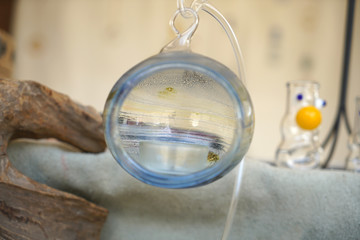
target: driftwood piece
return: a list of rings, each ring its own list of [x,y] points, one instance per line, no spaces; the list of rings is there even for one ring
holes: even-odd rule
[[[72,145],[86,152],[99,152],[104,150],[106,146],[103,135],[101,116],[92,108],[82,106],[73,102],[66,96],[56,92],[38,83],[30,81],[18,81],[0,78],[0,239],[68,239],[99,239],[101,229],[107,215],[107,210],[72,194],[65,193],[34,181],[22,174],[13,167],[9,161],[6,152],[7,147],[10,140],[23,137],[38,138],[54,138]]]

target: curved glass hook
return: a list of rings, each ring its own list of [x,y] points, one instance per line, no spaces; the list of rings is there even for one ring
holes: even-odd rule
[[[213,17],[221,26],[227,35],[233,49],[237,64],[238,76],[243,83],[246,83],[245,73],[245,69],[243,65],[243,58],[239,44],[235,34],[231,26],[224,16],[223,16],[219,10],[218,10],[206,0],[194,0],[189,8],[185,6],[185,0],[177,0],[177,5],[178,9],[177,12],[180,12],[183,17],[187,18],[191,17],[188,10],[191,9],[197,13],[201,10],[205,11],[207,13]],[[194,31],[197,29],[195,27]],[[170,21],[170,25],[172,24]]]

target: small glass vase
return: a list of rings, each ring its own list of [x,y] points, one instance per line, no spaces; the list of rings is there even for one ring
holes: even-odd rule
[[[326,105],[325,101],[319,98],[319,85],[317,82],[309,81],[293,81],[287,83],[287,100],[286,113],[282,120],[281,127],[282,140],[276,152],[276,166],[300,169],[310,169],[317,168],[319,165],[321,157],[323,151],[320,145],[319,138],[319,126],[321,122],[321,113],[318,109]]]
[[[349,150],[349,154],[347,158],[347,164],[346,168],[349,170],[354,171],[358,173],[360,173],[360,97],[356,97],[355,110],[355,114],[354,125],[352,130],[352,134],[350,135],[349,140],[348,146],[350,151]]]

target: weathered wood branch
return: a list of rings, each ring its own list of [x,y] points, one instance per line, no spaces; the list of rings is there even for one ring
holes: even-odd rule
[[[18,171],[11,165],[6,154],[6,149],[10,140],[21,137],[42,138],[54,138],[72,145],[84,151],[91,152],[99,152],[104,150],[106,146],[103,134],[101,116],[93,108],[81,106],[72,101],[66,96],[56,92],[38,83],[30,81],[18,81],[0,78],[0,239],[99,239],[101,228],[107,216],[107,210],[76,196],[56,190],[45,185],[35,182]]]
[[[11,139],[23,137],[40,138],[48,138],[52,137],[68,143],[85,151],[92,152],[104,151],[106,145],[104,139],[102,127],[102,120],[100,114],[90,107],[85,107],[75,103],[67,96],[56,92],[38,83],[30,81],[15,81],[3,79],[0,82],[0,116],[1,122],[0,133],[4,139]]]

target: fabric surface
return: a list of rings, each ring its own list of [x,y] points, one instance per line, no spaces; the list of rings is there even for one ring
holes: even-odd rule
[[[98,154],[81,153],[68,146],[51,141],[17,140],[8,147],[9,158],[16,168],[33,179],[58,189],[73,193],[92,201],[109,209],[109,215],[102,232],[102,239],[123,239],[127,240],[160,239],[172,240],[195,239],[221,239],[232,194],[235,171],[230,172],[227,176],[209,185],[197,188],[177,190],[163,189],[147,185],[133,178],[118,165],[109,152]],[[335,239],[360,239],[360,174],[342,171],[320,170],[304,171],[276,168],[264,163],[253,160],[245,160],[244,173],[238,206],[229,239],[260,240]]]

